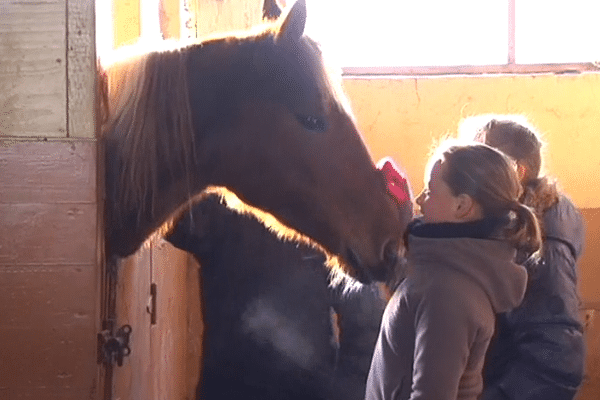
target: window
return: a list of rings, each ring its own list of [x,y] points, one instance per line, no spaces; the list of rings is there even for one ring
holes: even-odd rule
[[[337,0],[309,0],[308,19],[308,28],[311,34],[333,53],[344,66],[393,66],[476,65],[499,64],[506,63],[506,51],[508,44],[507,18],[508,10],[505,0],[462,0],[448,1],[428,0],[416,1],[394,0],[376,0],[349,2]]]
[[[523,72],[548,69],[597,69],[593,62],[600,60],[600,40],[596,20],[600,12],[600,3],[596,0],[572,0],[565,2],[542,0],[374,0],[367,1],[328,0],[308,0],[308,30],[347,71],[362,72],[426,71]],[[572,63],[588,63],[573,67]]]
[[[361,74],[399,74],[408,75],[466,73],[486,73],[592,71],[600,70],[600,35],[596,23],[600,10],[600,0],[579,0],[559,1],[537,0],[306,0],[308,9],[307,32],[322,44],[328,54],[343,68],[346,75]],[[189,20],[190,7],[196,8],[200,1],[211,2],[220,0],[139,0],[139,9],[129,10],[128,2],[115,3],[97,0],[98,20],[108,27],[115,12],[139,12],[138,22],[128,25],[114,36],[110,28],[103,29],[103,34],[98,36],[98,46],[100,53],[110,49],[114,42],[122,43],[139,36],[147,40],[160,36],[159,8],[170,5],[169,12],[178,13],[177,20],[185,21]],[[245,0],[262,4],[262,0]],[[289,4],[294,0],[277,0]],[[187,37],[189,32],[181,32],[181,36]]]
[[[515,17],[516,21],[516,62],[524,64],[545,63],[588,62],[595,62],[600,61],[600,32],[598,28],[598,18],[600,14],[600,2],[596,0],[571,0],[563,2],[543,0],[517,0]]]

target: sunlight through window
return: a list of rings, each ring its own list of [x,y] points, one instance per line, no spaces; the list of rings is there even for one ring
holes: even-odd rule
[[[600,0],[571,0],[567,2],[540,0],[359,0],[307,0],[308,11],[306,31],[323,46],[334,63],[342,67],[450,67],[467,67],[519,65],[541,65],[575,63],[591,63],[600,61],[600,43],[597,26],[597,17],[600,13]],[[115,0],[96,0],[97,25],[102,33],[97,36],[97,50],[100,55],[110,51],[115,44],[127,43],[138,35],[142,41],[151,42],[161,39],[158,8],[163,0],[140,0],[136,26],[127,26],[115,33],[112,28],[115,8],[131,10]],[[187,26],[191,13],[199,12],[197,0],[167,0],[178,3],[181,23],[181,37],[192,37],[196,31]],[[514,51],[509,50],[511,11],[514,2]],[[294,0],[277,0],[282,5],[290,5]]]
[[[545,0],[517,0],[516,19],[516,34],[517,38],[516,55],[516,62],[524,64],[544,63],[589,62],[600,61],[600,33],[598,29],[598,18],[600,14],[600,2],[596,0],[570,0],[566,2],[552,2]]]
[[[308,30],[342,66],[427,66],[500,65],[508,63],[509,21],[509,0],[423,0],[419,1],[393,0],[350,1],[339,0],[308,0]],[[569,2],[549,2],[545,0],[516,0],[515,9],[516,28],[515,47],[517,63],[589,62],[600,59],[595,21],[600,13],[600,3],[596,0],[573,0]]]

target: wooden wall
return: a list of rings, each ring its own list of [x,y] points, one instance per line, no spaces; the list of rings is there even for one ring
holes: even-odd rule
[[[74,400],[100,398],[100,371],[97,363],[96,336],[100,329],[100,265],[97,178],[97,163],[94,112],[95,59],[94,44],[94,2],[90,0],[50,0],[44,1],[7,1],[0,5],[0,231],[0,399],[24,398]]]

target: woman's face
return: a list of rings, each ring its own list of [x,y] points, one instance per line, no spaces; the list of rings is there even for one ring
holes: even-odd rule
[[[429,179],[426,179],[424,190],[419,195],[416,199],[416,203],[420,208],[420,212],[423,217],[423,221],[427,223],[446,222],[456,222],[460,220],[456,217],[456,212],[459,199],[453,195],[449,187],[442,177],[445,170],[444,165],[441,161],[437,161],[433,166],[429,175]]]

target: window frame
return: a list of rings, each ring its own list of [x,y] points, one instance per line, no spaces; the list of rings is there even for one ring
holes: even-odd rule
[[[586,63],[537,64],[521,64],[509,63],[501,65],[462,66],[410,67],[342,67],[342,76],[347,77],[378,76],[432,76],[455,75],[481,75],[486,74],[491,75],[498,74],[531,74],[544,73],[567,74],[577,74],[587,72],[600,72],[600,63],[596,62],[590,62]]]
[[[552,73],[557,74],[576,74],[588,72],[600,72],[600,61],[575,63],[516,64],[515,59],[515,6],[516,0],[507,0],[508,6],[508,37],[507,64],[485,65],[439,66],[378,66],[360,67],[346,66],[341,68],[343,77],[384,77],[425,76],[470,75],[530,74]],[[195,10],[196,0],[140,0],[140,14],[138,18],[141,23],[142,15],[142,9],[147,10],[150,5],[159,8],[166,1],[175,1],[179,2],[181,23],[179,37],[184,38],[192,36],[195,29],[194,23],[190,23],[192,14],[198,10]],[[115,44],[111,25],[107,31],[111,35],[98,43],[100,52],[103,53]],[[97,10],[97,16],[101,18],[103,23],[108,23],[108,17],[113,13],[112,4],[115,0],[108,1],[101,13]],[[140,36],[155,36],[156,32],[151,32],[141,24],[140,31]],[[158,22],[153,20],[153,28]]]
[[[515,8],[516,0],[508,0],[508,36],[507,63],[494,65],[473,65],[451,66],[397,66],[375,67],[342,67],[342,76],[347,77],[392,76],[433,76],[456,75],[465,75],[524,74],[540,74],[544,73],[565,74],[577,74],[587,72],[600,72],[600,61],[590,62],[562,63],[516,64],[515,49],[516,38],[515,27]]]

